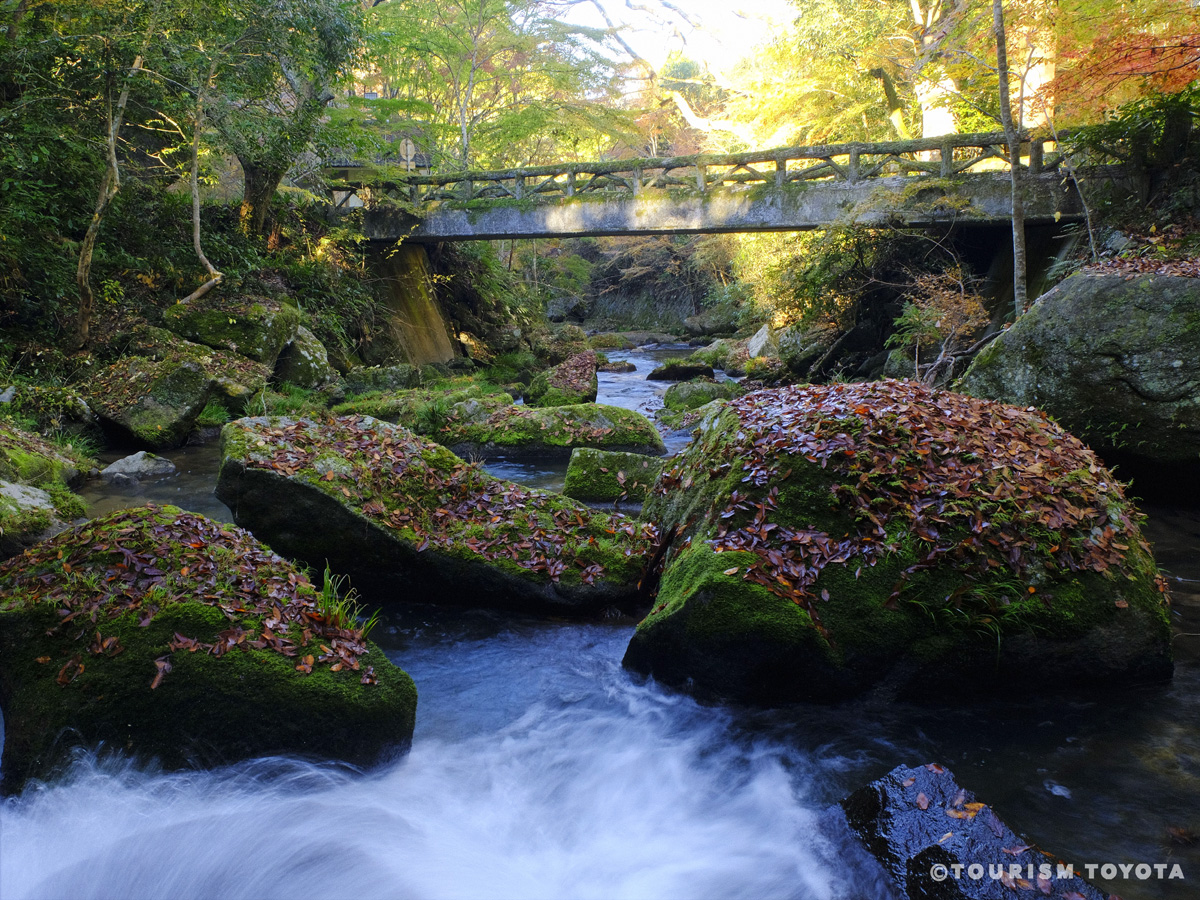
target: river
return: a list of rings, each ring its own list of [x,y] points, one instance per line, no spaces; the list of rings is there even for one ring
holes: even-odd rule
[[[120,759],[81,752],[69,774],[0,805],[0,898],[306,897],[527,898],[886,898],[886,887],[864,882],[852,849],[826,837],[819,820],[827,805],[897,765],[939,761],[998,811],[1015,830],[1074,864],[1179,863],[1186,880],[1093,880],[1126,899],[1200,897],[1200,850],[1185,833],[1200,824],[1200,511],[1149,508],[1148,533],[1173,580],[1178,659],[1175,681],[1068,700],[1016,695],[967,706],[938,707],[864,701],[766,711],[707,706],[629,677],[618,664],[634,622],[566,623],[477,611],[414,606],[391,611],[372,637],[416,680],[421,695],[413,748],[407,756],[370,772],[286,759],[254,760],[211,772],[164,773]],[[95,513],[149,498],[229,519],[212,492],[216,451],[201,446],[174,453],[182,471],[131,496],[89,495]],[[653,357],[631,353],[639,373],[602,376],[601,398],[632,406],[653,405],[665,386],[643,381]],[[561,466],[492,467],[494,471],[551,487],[561,485]]]

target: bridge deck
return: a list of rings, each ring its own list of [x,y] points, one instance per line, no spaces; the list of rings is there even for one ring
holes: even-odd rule
[[[917,226],[941,223],[995,224],[1011,219],[1011,193],[1006,144],[1001,133],[875,144],[840,144],[729,155],[626,160],[437,175],[399,174],[371,166],[328,170],[339,208],[363,206],[365,233],[370,240],[423,242],[534,237],[803,230],[847,222]],[[1047,154],[1045,139],[1033,139],[1023,148],[1021,183],[1027,218],[1030,223],[1078,219],[1083,208],[1073,182],[1056,171],[1064,157],[1055,148]]]

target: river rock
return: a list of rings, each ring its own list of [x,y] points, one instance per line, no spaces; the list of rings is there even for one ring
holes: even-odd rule
[[[596,353],[590,349],[571,357],[554,368],[535,377],[525,393],[525,402],[530,405],[540,407],[564,406],[595,402],[598,390],[598,363]]]
[[[417,699],[413,682],[351,623],[334,621],[308,577],[241,530],[171,507],[143,507],[84,522],[0,566],[0,698],[6,716],[1,788],[8,794],[19,790],[28,778],[48,775],[75,747],[103,745],[137,757],[155,758],[170,769],[271,754],[311,755],[370,765],[410,743]]]
[[[935,702],[975,691],[1064,688],[1168,678],[1172,669],[1165,587],[1137,525],[1138,513],[1090,449],[1037,413],[898,381],[762,390],[715,407],[647,502],[642,515],[674,539],[655,606],[631,639],[624,665],[699,694],[762,704],[845,697],[876,686],[898,694]]]
[[[72,519],[84,515],[85,509],[83,501],[69,489],[68,484],[78,479],[81,466],[90,466],[90,460],[72,457],[39,436],[0,421],[0,559],[15,555],[31,545],[58,532]]]
[[[840,803],[848,826],[887,872],[902,897],[927,900],[1005,900],[1021,896],[1058,898],[1062,900],[1106,900],[1108,896],[1091,885],[1059,858],[1034,847],[1006,826],[994,810],[957,784],[951,771],[936,763],[912,768],[901,765]]]
[[[214,379],[199,362],[183,357],[171,356],[161,359],[132,356],[120,360],[98,373],[88,385],[89,403],[106,425],[117,431],[121,438],[143,444],[155,449],[168,449],[183,445],[214,390]]]
[[[169,459],[142,451],[136,453],[118,460],[101,470],[100,474],[105,483],[131,483],[147,478],[165,477],[174,474],[177,470],[175,464]]]
[[[1157,275],[1126,276],[1082,273],[1072,276],[1041,297],[1029,312],[979,354],[958,385],[969,394],[1043,409],[1111,462],[1120,464],[1122,473],[1167,482],[1172,493],[1200,481],[1200,279]]]
[[[300,326],[291,340],[285,345],[275,364],[275,377],[279,382],[293,384],[301,388],[316,389],[334,380],[338,375],[329,362],[326,349],[319,339],[307,328]]]
[[[222,461],[216,495],[230,507],[237,522],[288,555],[349,574],[361,589],[375,589],[391,600],[495,607],[558,614],[589,614],[612,606],[627,607],[639,601],[639,581],[653,530],[616,515],[598,513],[561,496],[502,481],[403,428],[368,417],[341,417],[320,423],[300,419],[239,419],[222,431]]]
[[[643,501],[663,469],[664,459],[631,453],[610,452],[586,448],[576,448],[571,454],[563,490],[564,495],[584,502]]]
[[[729,399],[741,393],[741,387],[734,381],[721,382],[698,380],[674,384],[667,390],[663,398],[664,406],[672,410],[694,410],[715,400]]]
[[[747,342],[747,350],[750,357],[771,356],[779,356],[779,340],[777,331],[768,324],[764,324]]]
[[[443,429],[432,436],[459,455],[472,459],[499,457],[509,458],[568,459],[572,451],[577,447],[660,456],[666,452],[659,432],[645,416],[633,410],[601,404],[588,403],[561,407],[535,408],[520,406],[505,406],[476,421],[452,421]]]
[[[188,303],[179,302],[164,313],[163,320],[168,329],[192,341],[215,349],[226,350],[270,366],[274,364],[283,349],[295,336],[300,325],[300,313],[296,307],[265,296],[253,295],[237,296],[221,294],[209,294],[199,300]]]
[[[657,367],[647,376],[647,380],[672,381],[688,381],[695,378],[713,378],[714,372],[712,367],[705,364],[693,362],[689,360],[683,361],[676,360],[665,363]]]
[[[357,367],[349,371],[345,377],[346,391],[351,394],[362,394],[381,391],[393,391],[418,387],[421,383],[420,372],[416,366],[401,364],[392,366]]]
[[[127,351],[128,355],[142,356],[169,365],[179,365],[185,362],[193,363],[212,380],[209,399],[219,403],[232,415],[241,414],[251,402],[264,391],[271,373],[270,367],[239,354],[184,340],[166,329],[149,326],[140,326],[134,329]]]

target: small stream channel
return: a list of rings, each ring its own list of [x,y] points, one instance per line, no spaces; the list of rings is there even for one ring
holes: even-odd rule
[[[372,772],[280,759],[254,760],[216,771],[169,773],[82,752],[69,776],[0,805],[0,898],[272,897],[571,898],[887,898],[886,887],[862,882],[847,848],[831,844],[818,827],[822,809],[897,765],[940,761],[1025,836],[1074,864],[1179,863],[1185,880],[1094,880],[1125,898],[1200,898],[1200,848],[1183,833],[1200,828],[1200,511],[1152,506],[1147,527],[1160,563],[1173,576],[1177,674],[1169,685],[1133,685],[1098,696],[1065,700],[1022,694],[950,708],[864,701],[766,711],[711,707],[629,678],[619,665],[633,623],[563,623],[481,611],[412,606],[391,610],[374,637],[420,686],[420,706],[412,752]],[[212,494],[217,457],[213,445],[171,453],[181,473],[122,495],[97,486],[86,495],[95,514],[146,501],[173,503],[228,521],[228,512]],[[634,353],[637,373],[601,376],[601,401],[646,409],[667,387],[643,380],[660,356]],[[561,487],[564,466],[489,464],[494,473],[544,487]]]

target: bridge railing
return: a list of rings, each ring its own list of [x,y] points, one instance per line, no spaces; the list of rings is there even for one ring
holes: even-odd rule
[[[987,170],[1006,171],[1010,163],[1004,133],[986,133],[878,143],[846,143],[719,155],[633,159],[527,167],[517,169],[436,174],[404,174],[378,170],[370,177],[355,178],[354,168],[341,168],[331,186],[342,195],[340,205],[353,196],[369,207],[386,197],[416,205],[440,201],[540,201],[600,194],[609,197],[663,190],[702,193],[725,187],[763,185],[781,188],[788,184],[822,181],[856,183],[869,179],[897,176],[948,177]],[[1025,136],[1019,164],[1033,174],[1057,169],[1065,155],[1049,137]]]

